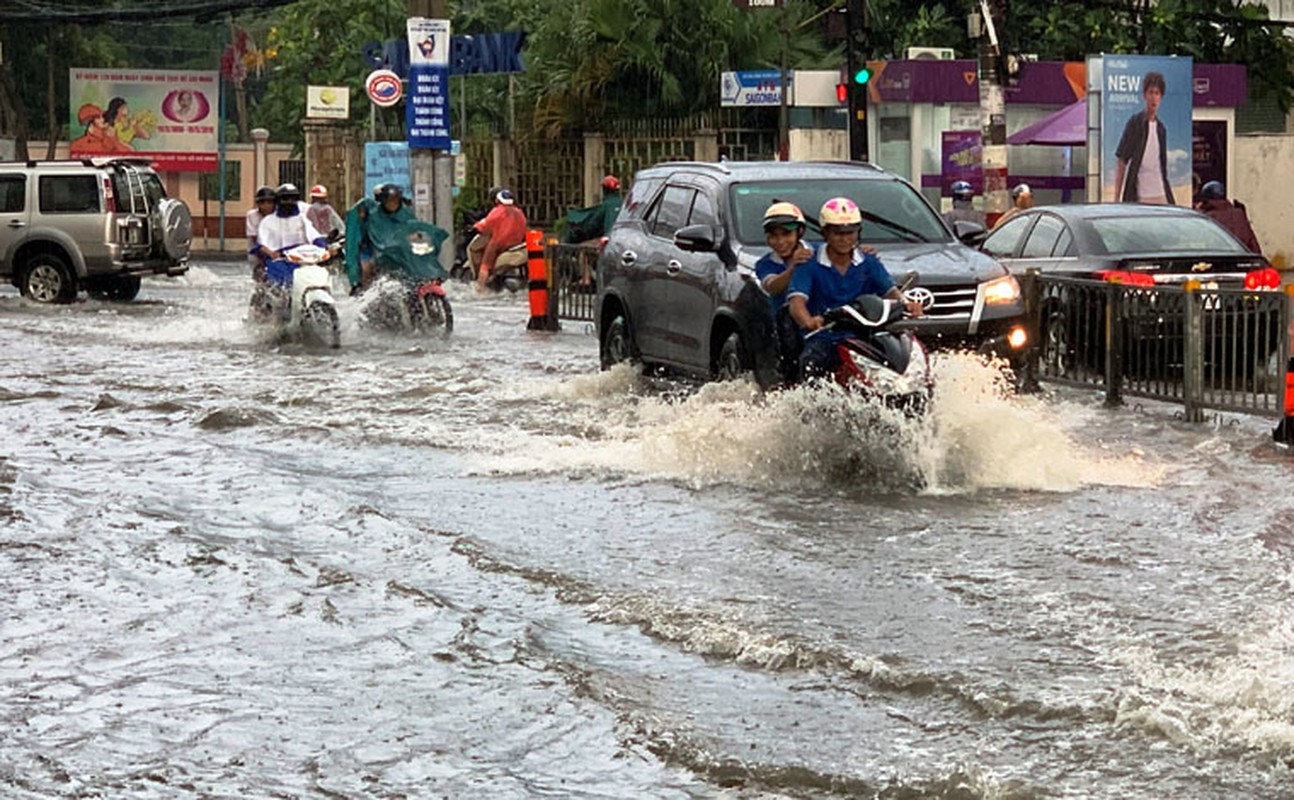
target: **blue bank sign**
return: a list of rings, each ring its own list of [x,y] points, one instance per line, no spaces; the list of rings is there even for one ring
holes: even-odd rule
[[[510,73],[526,71],[520,52],[526,41],[526,32],[504,32],[487,34],[450,36],[448,55],[448,67],[450,75]],[[410,50],[406,39],[393,39],[382,42],[371,42],[363,47],[363,59],[369,67],[391,69],[403,78],[407,77],[410,63]]]

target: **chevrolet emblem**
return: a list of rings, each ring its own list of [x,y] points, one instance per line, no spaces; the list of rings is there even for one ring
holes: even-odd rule
[[[1212,264],[1208,262],[1197,262],[1191,266],[1191,272],[1203,272],[1212,268]]]

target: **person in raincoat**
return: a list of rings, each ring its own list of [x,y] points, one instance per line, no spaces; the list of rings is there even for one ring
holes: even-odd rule
[[[590,207],[569,209],[562,235],[562,242],[590,245],[595,245],[600,238],[607,235],[619,214],[623,202],[620,180],[615,175],[606,175],[602,180],[603,197],[600,203]],[[580,284],[586,286],[592,285],[591,258],[580,258],[581,271]]]
[[[363,198],[348,211],[346,218],[345,264],[353,292],[363,291],[379,274],[386,273],[415,282],[446,278],[447,274],[438,262],[440,247],[449,234],[435,226],[418,220],[404,202],[403,191],[399,186],[387,183],[374,188],[374,198]]]

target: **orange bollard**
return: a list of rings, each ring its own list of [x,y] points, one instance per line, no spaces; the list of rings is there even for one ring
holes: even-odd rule
[[[527,330],[543,330],[554,331],[559,329],[557,318],[549,316],[549,287],[543,245],[543,232],[536,230],[530,230],[526,233],[528,281],[530,317]]]
[[[1278,443],[1288,445],[1294,445],[1294,356],[1288,361],[1284,386],[1283,409],[1283,418],[1273,430],[1273,439]]]

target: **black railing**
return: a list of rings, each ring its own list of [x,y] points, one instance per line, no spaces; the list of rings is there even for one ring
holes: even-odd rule
[[[594,318],[594,302],[596,294],[596,260],[599,252],[596,247],[571,244],[548,243],[544,249],[548,268],[550,317],[564,320],[592,322]]]
[[[1103,387],[1109,404],[1119,404],[1124,394],[1184,404],[1186,419],[1200,421],[1206,408],[1278,416],[1282,414],[1285,369],[1290,353],[1289,333],[1291,293],[1207,288],[1201,284],[1140,286],[1029,273],[1020,277],[1030,314],[1034,345],[1025,366],[1026,378],[1074,385]]]

